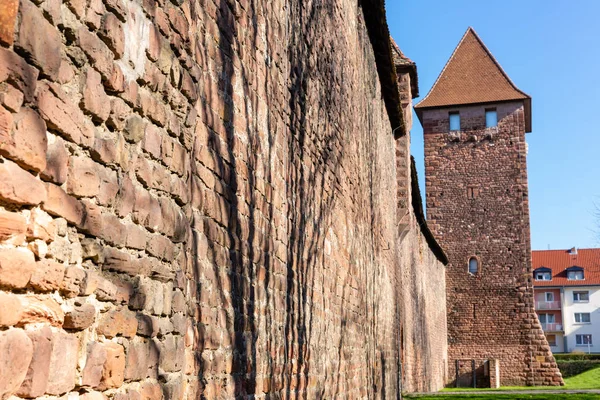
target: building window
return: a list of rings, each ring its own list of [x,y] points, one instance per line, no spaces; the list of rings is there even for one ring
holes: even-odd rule
[[[496,127],[497,125],[497,113],[495,109],[486,109],[485,113],[486,121],[486,128]]]
[[[589,302],[589,292],[587,291],[579,291],[577,292],[573,292],[573,301],[576,302],[582,303],[585,302]]]
[[[469,259],[468,268],[469,273],[474,275],[478,273],[479,267],[479,262],[477,258],[476,257],[472,257]]]
[[[592,335],[590,334],[577,334],[576,337],[576,345],[579,346],[585,346],[592,345]]]
[[[551,280],[551,273],[549,272],[536,272],[535,275],[535,279],[539,281],[547,281]]]
[[[556,346],[556,335],[552,334],[550,334],[546,336],[549,346]]]
[[[555,323],[555,315],[553,314],[546,314],[542,313],[540,314],[539,315],[539,320],[541,324],[551,324]]]
[[[590,313],[575,313],[575,322],[578,323],[584,324],[585,323],[591,323],[591,317]]]
[[[450,131],[459,131],[460,129],[460,114],[457,112],[450,112],[449,115],[450,127]]]
[[[474,199],[478,197],[479,195],[479,188],[472,186],[468,186],[467,189],[467,198],[472,199]]]
[[[554,300],[554,293],[550,292],[545,292],[545,301],[548,302],[553,302]]]
[[[581,267],[575,265],[566,269],[567,277],[568,280],[584,280],[584,269]]]

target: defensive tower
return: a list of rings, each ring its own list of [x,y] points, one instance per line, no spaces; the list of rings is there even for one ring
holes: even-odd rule
[[[446,274],[447,291],[449,363],[449,385],[476,386],[561,384],[562,380],[534,310],[531,269],[530,232],[525,133],[531,132],[531,98],[516,87],[474,31],[469,27],[429,93],[415,108],[424,129],[427,216],[430,228],[448,255],[449,261]]]

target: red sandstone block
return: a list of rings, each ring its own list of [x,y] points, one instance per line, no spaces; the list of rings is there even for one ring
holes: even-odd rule
[[[47,139],[46,136],[46,125],[36,112],[28,108],[23,108],[21,111],[13,116],[13,129],[5,135],[3,129],[0,129],[0,153],[6,157],[11,159],[26,169],[37,171],[45,170],[46,164]]]
[[[63,326],[64,329],[68,329],[81,330],[85,329],[92,325],[95,321],[96,311],[95,307],[91,304],[84,304],[80,306],[77,306],[71,311],[66,314]]]
[[[70,266],[66,268],[64,277],[60,289],[62,294],[68,298],[71,298],[79,295],[82,290],[82,287],[85,281],[87,276],[85,270],[79,267],[74,266]]]
[[[110,113],[110,99],[106,94],[103,87],[100,74],[90,67],[87,68],[86,77],[83,93],[83,106],[98,121],[103,122],[107,119]]]
[[[7,110],[3,107],[0,106],[0,144],[1,146],[4,142],[9,143],[12,141],[12,134],[14,127],[14,121],[12,113]]]
[[[41,10],[28,0],[21,0],[19,35],[15,47],[25,52],[33,64],[39,67],[43,75],[48,76],[52,81],[57,78],[61,60],[61,37],[57,29],[48,22],[42,14]]]
[[[0,84],[0,102],[8,109],[14,112],[19,112],[20,108],[23,103],[24,97],[23,93],[18,89],[11,85],[5,82],[5,83]]]
[[[146,90],[140,90],[138,95],[139,97],[139,104],[143,114],[158,125],[162,127],[165,125],[166,119],[166,109],[165,105],[154,97],[151,93]]]
[[[48,381],[52,349],[52,332],[49,327],[45,327],[39,330],[31,331],[27,333],[33,345],[33,356],[25,378],[17,393],[20,396],[30,398],[44,396]]]
[[[28,205],[37,205],[46,200],[46,190],[42,182],[38,180],[29,173],[20,168],[18,165],[8,160],[0,160],[0,198],[12,203]]]
[[[18,390],[26,376],[33,354],[33,346],[31,341],[25,332],[20,329],[10,329],[0,333],[0,354],[3,354],[0,358],[0,375],[3,379],[0,379],[0,398],[8,398]]]
[[[62,283],[65,271],[64,265],[59,264],[51,260],[43,260],[35,263],[35,269],[28,285],[37,291],[45,292],[57,290],[59,289]]]
[[[151,61],[157,61],[160,55],[161,43],[160,45],[161,36],[160,32],[156,26],[151,23],[149,31],[149,45],[147,49],[146,48],[146,53],[148,57]]]
[[[59,70],[58,79],[58,83],[63,84],[65,84],[71,82],[75,75],[75,71],[73,66],[67,61],[63,60],[61,63]]]
[[[125,41],[123,26],[115,15],[111,13],[106,13],[102,19],[102,24],[99,33],[100,37],[114,53],[116,59],[120,59],[122,56],[124,51]]]
[[[146,229],[135,224],[126,224],[126,246],[132,248],[142,250],[146,248],[147,234]]]
[[[100,185],[99,188],[99,192],[97,197],[99,205],[112,205],[114,202],[119,189],[119,185],[116,172],[110,169],[104,168],[99,170]]]
[[[30,239],[39,239],[48,242],[54,238],[56,233],[56,224],[51,216],[39,208],[34,208],[31,212],[27,229],[27,237]]]
[[[142,143],[142,148],[156,159],[161,159],[162,139],[164,135],[162,130],[154,125],[150,124],[147,125],[144,133],[144,137]]]
[[[55,130],[63,135],[67,139],[75,143],[89,147],[93,144],[94,130],[93,126],[85,117],[79,107],[70,100],[65,92],[59,86],[43,83],[39,85],[37,94],[38,102],[38,107],[41,115],[46,121],[49,129]]]
[[[91,159],[86,157],[71,157],[69,160],[69,170],[67,184],[67,193],[80,197],[92,197],[98,195],[100,188],[100,182],[99,173],[102,171],[100,165],[96,163]]]
[[[87,1],[85,0],[65,0],[65,2],[70,10],[79,18],[77,19],[83,20],[85,16],[86,7],[87,5]]]
[[[0,47],[0,82],[8,82],[13,84],[19,88],[23,92],[25,100],[30,101],[32,100],[35,92],[38,75],[38,70],[30,65],[22,58],[10,50],[6,49]]]
[[[131,109],[123,100],[119,98],[113,97],[111,100],[111,112],[109,117],[107,121],[107,125],[119,131],[124,130],[126,121],[129,116],[133,113]]]
[[[114,13],[122,22],[126,22],[125,16],[127,15],[126,5],[121,1],[119,0],[104,0],[104,3],[108,11],[110,11]]]
[[[154,378],[157,377],[158,353],[158,346],[153,340],[145,340],[143,341],[130,342],[129,346],[126,351],[126,366],[124,376],[127,381],[144,379],[148,377]],[[162,391],[161,394],[158,399],[162,398]],[[161,387],[157,385],[159,391]]]
[[[58,303],[51,297],[39,295],[28,295],[20,298],[23,306],[23,312],[20,320],[18,324],[20,326],[25,326],[35,324],[48,324],[60,328],[64,321],[64,313]]]
[[[86,13],[86,24],[93,30],[97,30],[101,25],[102,21],[102,17],[105,13],[105,9],[102,0],[89,0],[88,7]]]
[[[0,209],[0,241],[4,242],[10,240],[14,244],[20,244],[24,241],[27,230],[27,224],[25,218],[22,214],[7,211],[3,209]]]
[[[135,203],[136,190],[130,178],[126,175],[122,175],[120,178],[120,184],[119,191],[116,196],[115,207],[117,213],[120,217],[124,217],[130,214],[133,210]]]
[[[107,213],[101,213],[99,226],[95,229],[88,229],[90,233],[107,241],[109,244],[118,245],[125,243],[127,232],[125,224],[115,215]]]
[[[18,296],[11,293],[0,292],[0,327],[7,327],[12,326],[18,323],[22,318],[23,311],[23,307],[20,300]]]
[[[41,176],[43,179],[62,185],[67,180],[69,155],[66,149],[64,140],[57,136],[51,134],[47,134],[48,142],[46,157],[46,168],[42,171]]]
[[[82,26],[77,32],[79,41],[79,45],[88,58],[90,62],[100,73],[103,79],[107,80],[111,77],[113,70],[113,62],[114,56],[112,52],[94,33],[90,32],[87,28]]]
[[[75,386],[76,369],[77,365],[79,348],[79,342],[76,336],[59,331],[53,335],[53,342],[51,359],[50,366],[51,364],[48,380],[48,385],[46,389],[46,393],[54,395],[63,394],[73,389]]]
[[[69,222],[77,226],[83,225],[84,217],[84,207],[80,201],[64,192],[60,187],[49,183],[47,183],[46,188],[48,192],[47,200],[42,204],[42,208],[50,214],[64,218]]]
[[[125,80],[123,72],[121,68],[118,64],[114,64],[112,73],[110,78],[105,81],[105,85],[110,92],[116,93],[120,93],[124,92],[125,88]]]
[[[63,20],[62,19],[62,14],[61,10],[62,0],[46,0],[41,6],[44,13],[53,25],[56,26],[62,25]]]
[[[5,0],[0,5],[0,43],[7,46],[11,46],[14,40],[15,24],[19,6],[19,0]]]
[[[97,331],[98,335],[103,335],[109,338],[120,336],[131,338],[135,337],[137,331],[138,323],[135,312],[129,311],[125,306],[125,308],[115,309],[103,314],[99,319]]]

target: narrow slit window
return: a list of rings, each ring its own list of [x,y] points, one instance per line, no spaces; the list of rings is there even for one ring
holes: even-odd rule
[[[469,273],[473,274],[473,275],[478,273],[479,267],[479,263],[477,259],[478,258],[473,257],[469,259],[468,268]]]
[[[486,128],[496,127],[497,125],[497,111],[494,109],[489,109],[485,111],[486,123]]]
[[[460,129],[460,114],[457,112],[450,112],[449,115],[450,127],[450,131],[459,131]]]

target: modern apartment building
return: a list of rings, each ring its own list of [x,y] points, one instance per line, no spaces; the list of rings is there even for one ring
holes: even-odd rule
[[[600,353],[600,248],[588,249],[579,249],[573,248],[568,250],[555,250],[533,251],[532,256],[533,275],[535,294],[535,308],[547,339],[554,353],[565,353],[577,351]]]

